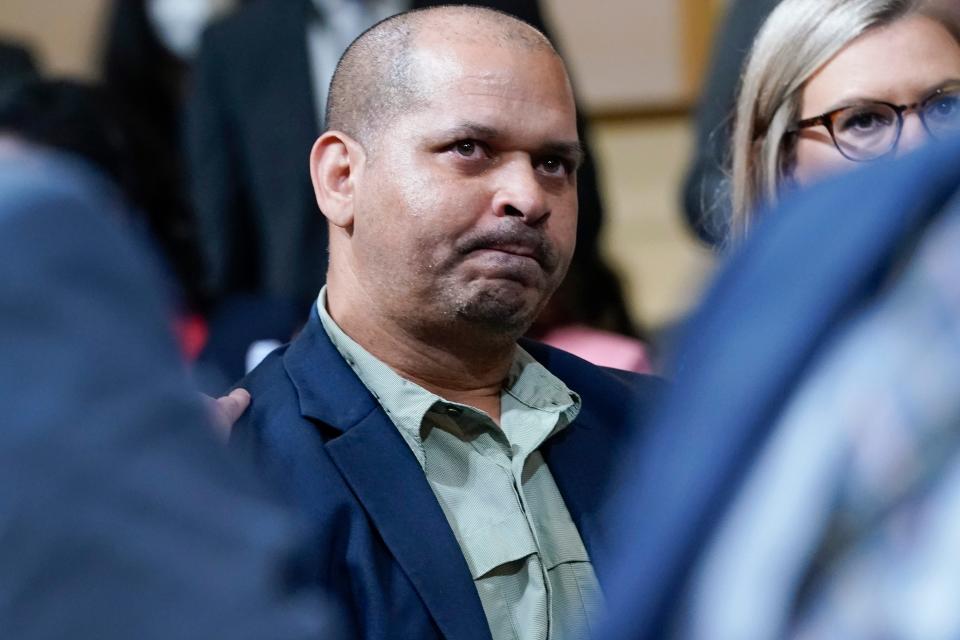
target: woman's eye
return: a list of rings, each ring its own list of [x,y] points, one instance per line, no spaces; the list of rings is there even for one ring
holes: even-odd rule
[[[842,121],[840,128],[845,131],[851,131],[863,133],[872,132],[879,128],[888,126],[893,122],[888,114],[868,110],[854,113]]]
[[[955,95],[941,97],[935,100],[924,109],[924,114],[940,118],[955,116],[958,108],[958,97]]]
[[[846,122],[846,128],[851,129],[869,130],[878,124],[877,118],[871,114],[860,114]]]
[[[937,96],[925,103],[921,114],[925,125],[933,137],[945,137],[954,135],[960,131],[960,96],[955,90]]]

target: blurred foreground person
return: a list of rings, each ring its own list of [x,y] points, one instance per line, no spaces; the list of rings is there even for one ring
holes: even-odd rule
[[[0,442],[0,636],[22,640],[65,637],[94,640],[194,638],[328,638],[328,621],[317,594],[294,583],[294,525],[215,440],[198,400],[185,381],[182,361],[167,324],[168,311],[159,274],[122,230],[126,209],[113,185],[86,165],[48,155],[5,136],[0,137],[0,374],[0,401],[4,412]]]
[[[621,539],[609,594],[614,627],[605,638],[628,639],[766,640],[776,638],[925,640],[960,637],[960,554],[955,543],[960,533],[960,139],[896,161],[883,163],[813,189],[759,222],[749,240],[718,279],[689,328],[675,382],[652,429],[626,460],[624,481],[634,487],[621,501],[610,524]]]

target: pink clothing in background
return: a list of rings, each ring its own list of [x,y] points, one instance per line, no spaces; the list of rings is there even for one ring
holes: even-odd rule
[[[618,334],[595,329],[582,325],[568,325],[550,331],[539,338],[540,341],[566,351],[597,365],[642,373],[652,373],[645,345],[639,340]]]

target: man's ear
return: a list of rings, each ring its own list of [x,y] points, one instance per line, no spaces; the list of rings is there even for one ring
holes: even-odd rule
[[[354,213],[355,180],[364,156],[362,147],[348,135],[338,131],[326,131],[315,141],[310,156],[310,173],[318,206],[325,217],[336,226],[349,229],[353,225]]]

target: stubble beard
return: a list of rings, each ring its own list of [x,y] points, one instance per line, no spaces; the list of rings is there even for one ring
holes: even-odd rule
[[[465,291],[455,292],[455,302],[452,307],[457,320],[494,337],[514,341],[529,329],[543,305],[539,304],[532,307],[522,296],[514,292],[505,291],[503,286],[491,285],[472,292]]]
[[[444,283],[442,296],[448,299],[451,318],[480,334],[489,334],[490,339],[514,341],[528,330],[559,284],[560,279],[555,276],[566,271],[561,255],[540,232],[518,223],[510,222],[497,228],[462,238],[456,248],[457,260],[465,260],[473,250],[512,244],[520,244],[528,247],[540,265],[542,281],[538,285],[505,279],[476,279],[465,283],[453,281]],[[530,286],[538,286],[537,298],[531,297]]]

